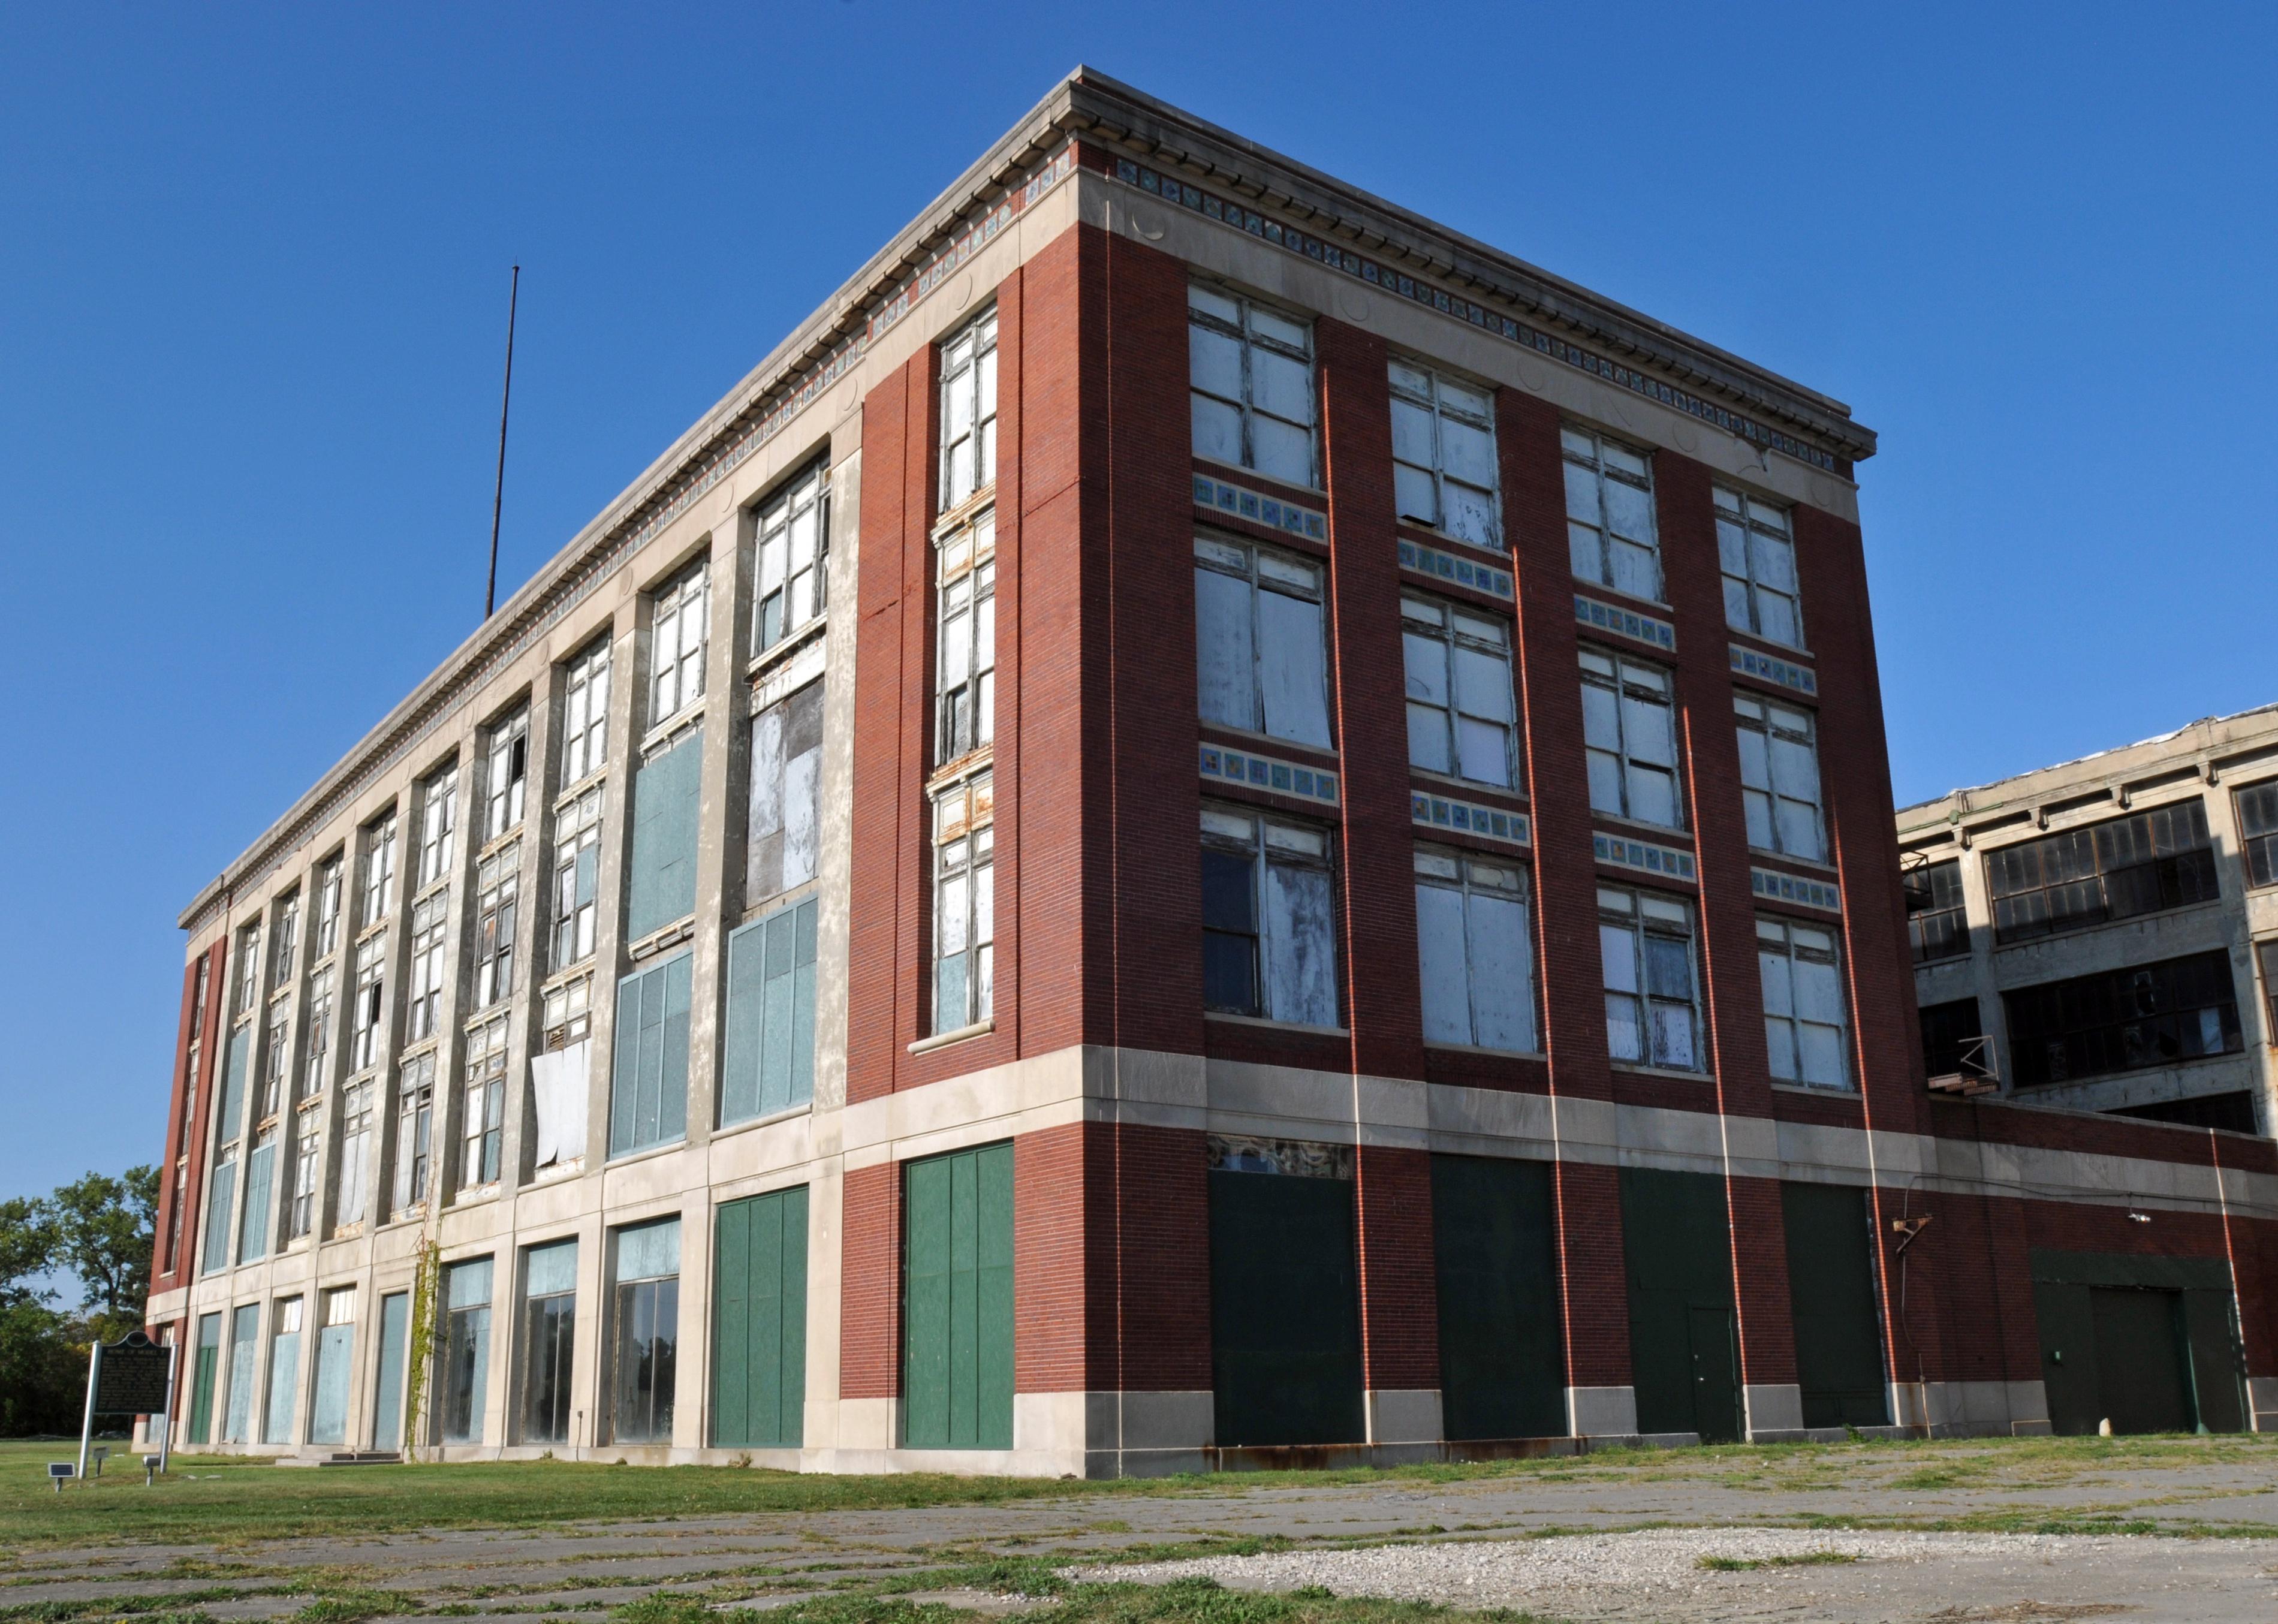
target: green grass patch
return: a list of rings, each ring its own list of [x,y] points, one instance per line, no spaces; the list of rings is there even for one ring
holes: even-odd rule
[[[1088,1584],[1066,1586],[1049,1604],[1021,1613],[1024,1624],[1468,1624],[1482,1620],[1496,1624],[1540,1624],[1536,1615],[1504,1610],[1471,1611],[1426,1604],[1339,1597],[1318,1585],[1292,1592],[1267,1593],[1229,1590],[1210,1578],[1189,1578],[1160,1585]],[[653,1597],[612,1612],[609,1624],[968,1624],[976,1615],[936,1603],[915,1604],[898,1597],[871,1594],[822,1597],[761,1613],[745,1610],[712,1612],[690,1597]]]
[[[1794,1554],[1784,1554],[1758,1559],[1745,1559],[1705,1555],[1696,1559],[1696,1566],[1705,1570],[1718,1572],[1739,1572],[1769,1568],[1855,1564],[1861,1559],[1857,1554],[1823,1551]]]

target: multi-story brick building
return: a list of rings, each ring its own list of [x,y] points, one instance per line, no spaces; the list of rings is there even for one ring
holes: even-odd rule
[[[2251,1134],[2269,1134],[2278,1121],[2278,707],[2265,707],[1900,809],[1898,831],[1916,908],[1909,924],[1926,1067],[1935,1085],[1994,1091],[2005,1098]]]
[[[638,480],[194,901],[152,1321],[186,1344],[186,1444],[730,1459],[826,1468],[1152,1471],[1300,1448],[1378,1459],[1623,1437],[1799,1437],[1824,1429],[2278,1424],[2278,1166],[2265,1142],[1932,1098],[1921,1071],[1853,471],[1875,442],[1839,403],[1086,71],[1054,92]],[[2189,1329],[2189,1358],[2142,1336],[2145,1313]]]

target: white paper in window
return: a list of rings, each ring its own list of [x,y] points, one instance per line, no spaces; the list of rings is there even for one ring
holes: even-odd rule
[[[1203,719],[1247,730],[1257,726],[1252,684],[1255,663],[1250,615],[1250,586],[1246,581],[1211,570],[1196,569],[1196,579],[1199,709]]]
[[[785,890],[815,877],[819,849],[819,774],[822,751],[816,747],[791,758],[784,767],[783,810],[784,840],[782,885]]]
[[[1331,1027],[1337,1023],[1333,919],[1329,876],[1322,869],[1268,862],[1265,892],[1267,1014],[1275,1020]]]
[[[1462,892],[1444,886],[1419,884],[1416,888],[1424,1037],[1430,1041],[1459,1044],[1472,1043],[1464,927]]]
[[[1264,646],[1259,666],[1266,732],[1274,736],[1326,747],[1329,741],[1322,613],[1320,604],[1271,591],[1259,593],[1259,622]]]
[[[584,1154],[591,1039],[585,1038],[558,1051],[537,1054],[531,1061],[531,1091],[536,1122],[535,1167],[544,1167],[576,1159]]]
[[[1535,1048],[1532,960],[1526,908],[1517,900],[1473,892],[1470,899],[1469,938],[1476,1040],[1481,1046],[1529,1052]]]
[[[1311,437],[1308,430],[1259,413],[1253,417],[1251,433],[1254,455],[1250,465],[1269,478],[1296,486],[1310,486],[1312,482]]]

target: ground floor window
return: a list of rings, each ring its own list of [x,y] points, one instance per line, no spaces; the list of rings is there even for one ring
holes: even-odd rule
[[[481,1259],[450,1266],[446,1272],[446,1324],[441,1391],[441,1435],[445,1443],[479,1443],[482,1439],[491,1322],[492,1259]]]
[[[569,1442],[574,1335],[577,1243],[572,1239],[530,1249],[526,1254],[524,1368],[524,1394],[521,1439],[529,1444],[561,1444]]]
[[[677,1301],[680,1229],[677,1218],[615,1231],[615,1285],[612,1311],[613,1331],[612,1438],[618,1443],[669,1443],[673,1436],[677,1336]]]

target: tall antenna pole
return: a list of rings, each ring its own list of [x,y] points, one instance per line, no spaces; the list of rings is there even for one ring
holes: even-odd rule
[[[514,265],[510,290],[509,323],[502,395],[500,440],[485,598],[485,620],[488,619],[494,610],[497,560],[508,413],[510,403],[512,364],[518,292],[519,265]]]

